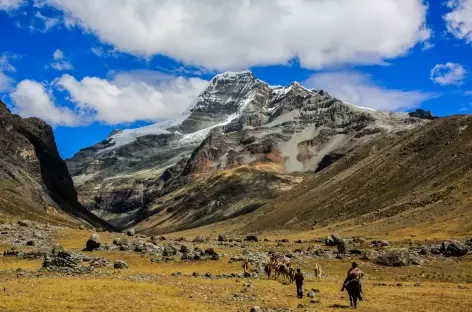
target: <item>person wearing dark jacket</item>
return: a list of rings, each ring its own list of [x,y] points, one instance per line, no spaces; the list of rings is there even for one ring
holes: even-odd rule
[[[296,284],[297,292],[297,296],[299,299],[303,298],[303,291],[304,277],[300,269],[297,269],[297,273],[294,275],[294,279]]]

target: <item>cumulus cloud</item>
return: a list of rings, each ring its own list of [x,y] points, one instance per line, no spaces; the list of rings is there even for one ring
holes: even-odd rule
[[[462,65],[454,63],[449,62],[445,64],[436,64],[431,71],[431,75],[430,79],[434,82],[443,86],[450,85],[462,85],[463,81],[467,75],[467,71]]]
[[[3,10],[8,11],[17,9],[22,6],[25,2],[25,0],[0,0],[0,10]]]
[[[447,0],[447,6],[451,10],[443,17],[446,22],[447,31],[457,38],[457,39],[464,40],[468,43],[472,43],[472,0]]]
[[[74,67],[66,59],[63,52],[59,49],[57,49],[53,54],[53,62],[51,65],[51,67],[59,71],[65,71],[70,70]]]
[[[422,0],[341,0],[336,1],[308,0],[233,0],[229,1],[207,0],[192,1],[184,0],[100,0],[44,0],[50,5],[63,12],[70,25],[77,25],[86,31],[96,34],[102,41],[112,45],[118,50],[140,56],[166,55],[190,65],[220,70],[236,69],[274,64],[286,64],[297,57],[303,67],[316,69],[332,65],[349,64],[376,64],[405,54],[418,43],[427,42],[432,32],[424,25],[427,7]]]
[[[350,71],[339,71],[337,72],[329,72],[316,74],[303,83],[308,87],[327,90],[332,95],[348,103],[363,107],[373,108],[382,111],[399,111],[412,108],[417,107],[423,102],[436,96],[435,94],[425,93],[418,91],[408,91],[389,89],[376,84],[369,76],[358,72]]]
[[[146,71],[116,73],[111,81],[94,77],[86,77],[79,81],[70,75],[64,75],[56,81],[56,85],[68,92],[71,100],[79,110],[92,115],[93,120],[109,124],[132,122],[139,120],[154,121],[176,117],[185,110],[194,99],[206,86],[207,82],[198,78],[173,77],[158,72]]]
[[[14,111],[24,117],[37,117],[47,121],[55,125],[61,125],[74,126],[80,124],[79,115],[76,114],[68,108],[56,106],[53,101],[52,97],[48,92],[44,85],[35,81],[29,80],[23,80],[17,85],[15,90],[10,94],[15,104]]]

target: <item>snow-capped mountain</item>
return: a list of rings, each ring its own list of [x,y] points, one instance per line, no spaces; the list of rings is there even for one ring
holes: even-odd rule
[[[402,113],[386,113],[343,103],[322,90],[310,90],[295,82],[287,86],[271,86],[255,77],[250,71],[224,73],[213,77],[208,86],[179,118],[145,127],[114,132],[105,140],[91,147],[82,150],[66,162],[78,188],[80,201],[88,208],[119,226],[125,226],[162,211],[158,209],[166,200],[165,196],[172,194],[195,182],[196,177],[246,165],[269,164],[280,173],[303,172],[320,170],[352,148],[369,140],[379,134],[414,128],[425,121]],[[227,207],[214,204],[209,208],[205,201],[199,208],[205,208],[206,217],[198,216],[199,221],[227,218],[230,214],[222,213]],[[162,217],[166,220],[182,217],[183,211],[174,207]],[[192,218],[185,214],[186,224],[193,227]],[[227,209],[236,214],[240,208]],[[177,201],[182,207],[189,203]],[[215,199],[208,202],[222,202]]]

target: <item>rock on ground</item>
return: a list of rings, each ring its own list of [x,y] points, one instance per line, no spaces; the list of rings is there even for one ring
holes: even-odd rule
[[[116,260],[114,263],[114,268],[117,269],[128,269],[128,264],[124,261],[120,260]]]
[[[86,243],[86,250],[91,251],[98,249],[101,245],[100,238],[98,234],[96,233],[94,233],[88,240]]]
[[[377,258],[376,263],[380,265],[394,267],[399,267],[408,266],[410,263],[410,256],[408,251],[406,250],[397,250],[395,251],[391,251],[381,255]]]

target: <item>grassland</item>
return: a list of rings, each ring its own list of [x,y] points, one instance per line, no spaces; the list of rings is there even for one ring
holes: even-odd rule
[[[348,301],[346,293],[340,292],[340,285],[351,260],[319,259],[295,260],[295,266],[301,267],[307,277],[306,289],[316,288],[320,291],[316,296],[317,303],[311,303],[309,298],[298,300],[295,296],[295,287],[274,280],[260,279],[252,280],[250,288],[245,286],[249,279],[214,279],[190,277],[194,271],[202,275],[208,272],[214,274],[241,272],[240,263],[229,264],[227,256],[218,261],[170,263],[152,263],[149,257],[134,253],[100,251],[88,254],[95,256],[103,256],[111,260],[120,259],[128,261],[129,270],[100,269],[95,274],[76,276],[65,276],[36,273],[42,264],[40,260],[27,261],[9,257],[0,257],[0,311],[87,311],[91,312],[128,311],[249,311],[252,306],[306,311],[341,311],[347,308]],[[359,311],[446,311],[469,311],[472,289],[466,289],[472,281],[472,260],[469,256],[461,259],[447,258],[416,267],[396,268],[378,267],[369,262],[361,262],[362,269],[367,273],[364,285],[366,300],[360,304]],[[57,239],[65,248],[78,251],[82,249],[85,241],[91,232],[65,229],[59,233]],[[256,251],[266,251],[270,249],[287,251],[310,245],[290,243],[277,246],[273,241],[249,245],[249,249]],[[315,261],[323,268],[324,276],[321,282],[312,281],[311,274]],[[225,247],[216,248],[219,253],[241,254],[242,250]],[[102,240],[109,243],[116,234],[101,233]],[[27,272],[25,276],[17,278],[16,268],[21,268]],[[172,277],[172,272],[182,272],[182,277]],[[303,309],[296,309],[299,303],[306,305]],[[7,249],[7,245],[0,245],[0,250]],[[213,243],[202,243],[202,247]]]

